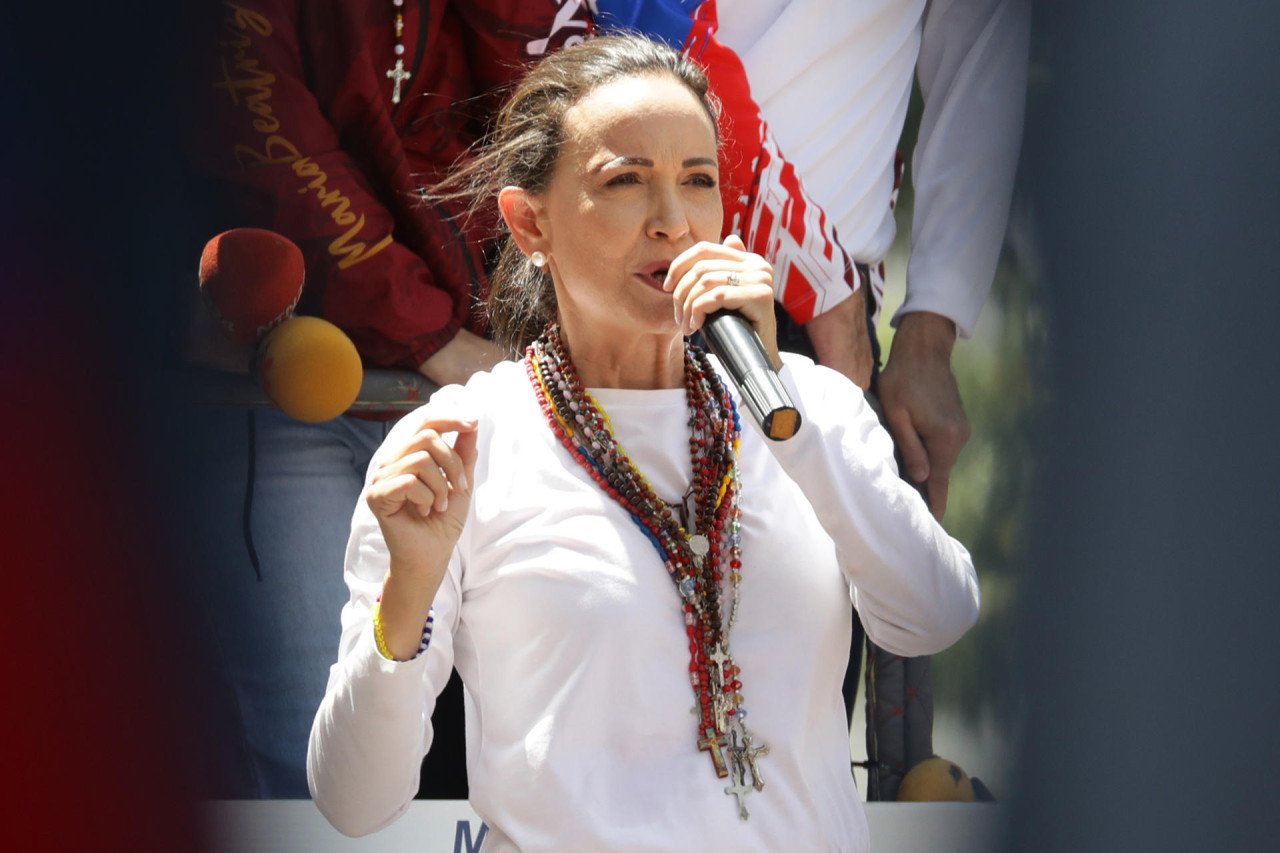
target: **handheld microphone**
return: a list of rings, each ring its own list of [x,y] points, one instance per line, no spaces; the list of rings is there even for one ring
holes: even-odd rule
[[[766,436],[775,441],[787,440],[797,432],[801,424],[801,417],[778,377],[759,337],[747,319],[737,311],[722,309],[708,315],[701,330],[710,350],[724,364],[752,415]]]

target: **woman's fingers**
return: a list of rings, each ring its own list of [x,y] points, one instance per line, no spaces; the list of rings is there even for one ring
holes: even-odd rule
[[[705,321],[706,316],[718,310],[740,310],[751,319],[763,308],[772,311],[773,293],[771,286],[760,284],[744,284],[736,286],[727,286],[692,292],[686,305],[685,311],[687,335],[701,328]]]
[[[430,505],[437,511],[447,510],[451,486],[460,490],[467,487],[462,463],[449,445],[438,435],[422,442],[422,449],[411,449],[404,455],[381,465],[374,475],[372,484],[377,485],[386,480],[397,479],[406,475],[414,477],[435,496]]]
[[[721,308],[740,309],[756,324],[763,322],[766,314],[772,314],[774,298],[771,269],[754,266],[739,266],[709,263],[705,266],[695,265],[678,286],[673,295],[675,315],[686,336],[701,328],[707,314]]]
[[[376,516],[384,518],[392,516],[406,509],[410,509],[423,518],[430,516],[436,501],[436,493],[411,472],[387,477],[370,486],[366,499],[371,509]]]
[[[385,517],[400,511],[407,503],[413,505],[420,516],[427,517],[432,512],[447,512],[451,495],[463,498],[453,502],[465,506],[470,493],[476,453],[476,421],[448,419],[434,419],[425,423],[415,432],[408,436],[374,472],[369,491],[369,504],[376,514]],[[441,432],[456,432],[457,436],[453,447],[444,438]]]
[[[387,466],[384,473],[389,478],[406,475],[415,476],[435,497],[431,505],[435,510],[444,512],[448,507],[451,484],[460,490],[463,486],[461,477],[462,465],[446,444],[445,451],[437,449],[416,451]]]
[[[477,456],[477,431],[473,426],[470,430],[459,430],[453,450],[463,464],[463,489],[469,492],[471,483],[474,482],[474,474]]]
[[[740,237],[731,234],[720,244],[701,242],[682,253],[672,262],[663,288],[672,294],[674,318],[686,337],[703,327],[707,315],[722,309],[738,310],[752,323],[775,367],[780,367],[781,359],[777,351],[772,266],[761,256],[748,251]]]
[[[690,286],[681,296],[678,309],[683,325],[683,333],[688,336],[701,328],[707,314],[721,308],[742,310],[754,324],[761,323],[764,314],[772,312],[774,295],[771,276],[756,274],[753,270],[734,274],[726,273],[711,274]]]
[[[398,459],[393,459],[383,466],[389,473],[399,473],[411,466],[426,469],[433,465],[443,472],[443,477],[460,489],[469,489],[469,479],[466,475],[464,462],[454,448],[435,430],[424,430],[419,432],[405,448]],[[424,473],[432,474],[431,470]],[[459,432],[459,437],[465,433]]]
[[[734,235],[730,235],[724,243],[718,243],[703,241],[697,243],[677,256],[669,267],[664,289],[671,291],[688,275],[693,267],[700,262],[730,262],[745,263],[751,259],[756,259],[761,263],[768,265],[762,258],[746,251],[741,240]]]
[[[446,418],[431,418],[424,421],[416,430],[401,437],[397,445],[388,445],[388,452],[382,456],[387,460],[393,461],[410,453],[424,448],[438,439],[443,435],[452,432],[460,433],[474,432],[478,423],[472,419]]]
[[[686,336],[701,327],[705,314],[719,307],[741,308],[759,302],[772,311],[772,267],[762,257],[746,251],[743,242],[735,235],[729,235],[724,244],[699,243],[682,253],[672,264],[664,287],[672,293],[674,317]],[[706,294],[714,292],[717,288],[730,289],[743,288],[767,288],[767,293],[761,296],[762,291],[749,289],[740,294],[722,293],[707,299]],[[754,309],[749,312],[754,315],[761,311]]]

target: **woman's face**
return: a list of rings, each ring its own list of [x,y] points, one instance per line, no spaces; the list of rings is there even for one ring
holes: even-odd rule
[[[620,79],[595,89],[565,113],[563,146],[549,185],[541,197],[540,225],[547,240],[546,252],[556,286],[561,320],[567,337],[576,347],[588,336],[615,347],[629,347],[637,335],[656,334],[669,339],[679,335],[671,294],[661,290],[668,267],[679,253],[700,241],[719,242],[723,214],[718,184],[717,143],[713,124],[696,96],[672,76],[658,75]]]

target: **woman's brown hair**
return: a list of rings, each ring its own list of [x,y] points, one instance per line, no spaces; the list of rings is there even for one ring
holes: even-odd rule
[[[547,188],[562,146],[565,113],[593,90],[621,78],[668,75],[683,83],[701,102],[715,128],[719,110],[709,91],[706,75],[697,64],[665,44],[638,35],[612,35],[593,38],[551,54],[534,65],[512,90],[497,115],[491,132],[467,161],[446,180],[428,192],[435,199],[468,199],[470,216],[495,203],[499,190],[511,185],[536,194]],[[549,273],[532,265],[516,245],[504,223],[498,222],[500,247],[496,265],[491,274],[487,309],[496,341],[516,356],[556,317],[555,293]]]

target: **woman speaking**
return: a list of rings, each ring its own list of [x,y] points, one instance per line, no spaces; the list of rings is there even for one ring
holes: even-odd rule
[[[417,789],[420,760],[430,746],[433,700],[455,665],[466,687],[468,777],[473,807],[489,826],[485,851],[867,850],[867,827],[850,769],[848,719],[839,690],[848,657],[852,599],[871,639],[887,650],[909,656],[935,653],[955,641],[978,616],[978,583],[969,554],[934,521],[921,497],[896,474],[890,440],[856,386],[832,371],[776,351],[770,265],[723,232],[716,113],[700,68],[669,48],[635,37],[600,37],[553,54],[531,70],[506,101],[489,140],[456,178],[478,207],[496,202],[505,231],[489,306],[497,335],[523,357],[443,390],[396,426],[374,459],[348,545],[341,649],[311,734],[307,773],[316,804],[337,828],[350,835],[375,831],[403,813]],[[805,424],[788,442],[769,442],[745,416],[715,361],[687,341],[711,311],[736,308],[755,328]]]

